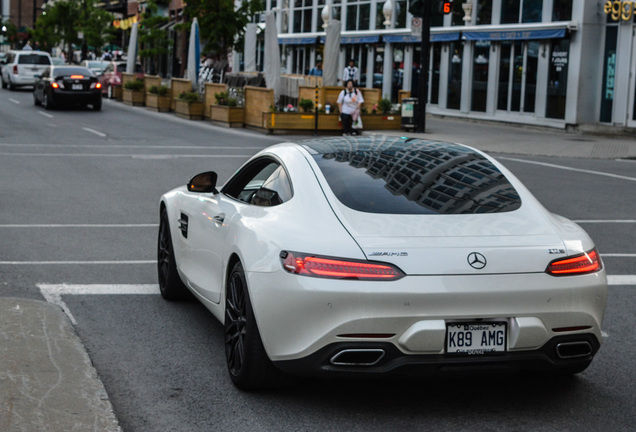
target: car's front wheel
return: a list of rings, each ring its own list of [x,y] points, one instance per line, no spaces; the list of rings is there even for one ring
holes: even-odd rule
[[[178,273],[170,231],[168,215],[166,210],[162,209],[160,218],[160,222],[157,251],[158,276],[159,286],[162,297],[167,300],[183,300],[190,297],[189,291],[182,281]]]
[[[237,262],[229,275],[225,305],[225,318],[224,322],[225,334],[225,344],[226,360],[231,379],[238,388],[245,390],[254,390],[272,387],[281,383],[284,374],[274,366],[267,355],[262,342],[255,318],[247,287],[244,271],[241,263]]]

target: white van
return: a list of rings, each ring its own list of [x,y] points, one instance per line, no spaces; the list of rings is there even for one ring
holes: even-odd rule
[[[36,80],[35,76],[40,74],[53,63],[48,53],[39,51],[10,51],[4,60],[1,70],[1,74],[2,88],[8,88],[12,90],[20,86],[32,86]]]

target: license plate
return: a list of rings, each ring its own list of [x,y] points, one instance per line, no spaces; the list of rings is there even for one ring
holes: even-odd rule
[[[505,352],[507,348],[506,344],[507,340],[507,327],[505,322],[479,322],[475,323],[453,323],[447,325],[446,340],[446,354],[474,355],[480,355],[494,353]]]
[[[81,84],[72,84],[72,90],[83,90],[83,85]]]

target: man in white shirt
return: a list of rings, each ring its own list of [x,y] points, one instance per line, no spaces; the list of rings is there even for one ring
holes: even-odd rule
[[[342,78],[342,82],[345,83],[349,80],[352,80],[354,87],[358,87],[359,77],[359,69],[355,66],[355,62],[352,58],[349,62],[349,66],[345,67],[343,73]]]

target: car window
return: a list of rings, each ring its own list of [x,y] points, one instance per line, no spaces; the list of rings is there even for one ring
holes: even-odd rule
[[[260,206],[272,206],[280,204],[289,200],[292,196],[292,188],[284,167],[277,162],[269,158],[261,158],[245,167],[236,174],[228,183],[224,188],[222,192],[231,197],[249,204]]]
[[[18,60],[18,64],[22,64],[43,65],[49,65],[50,63],[48,56],[35,54],[21,54]]]

